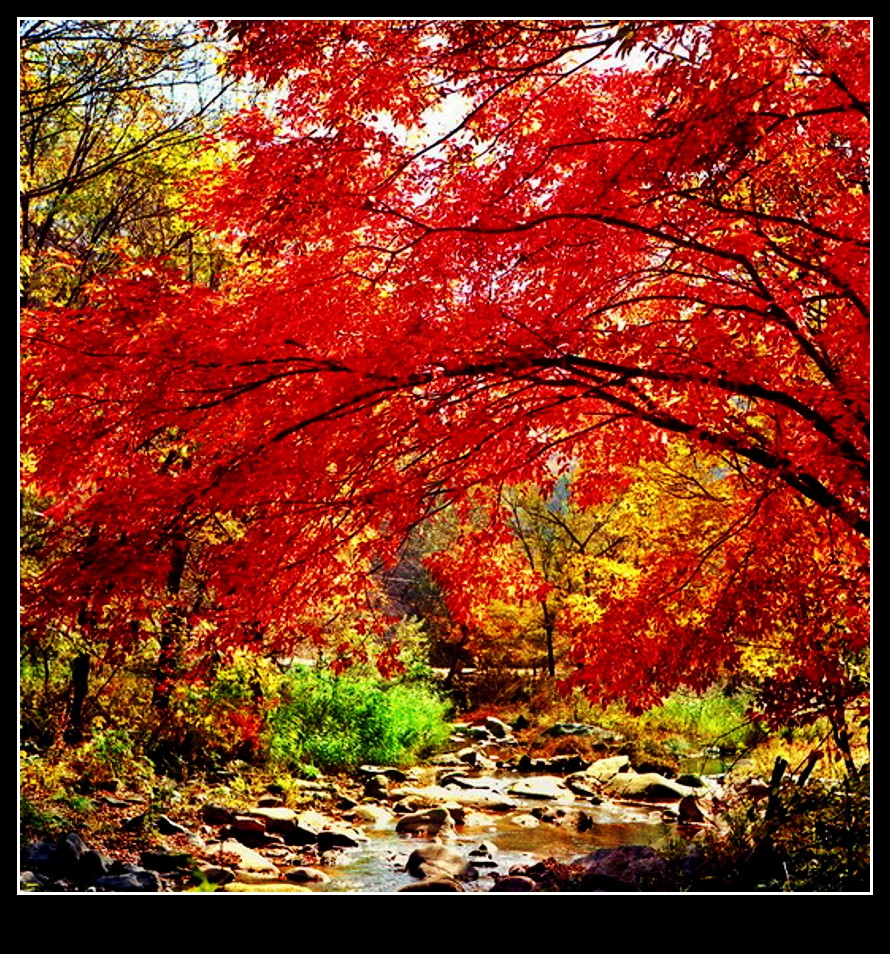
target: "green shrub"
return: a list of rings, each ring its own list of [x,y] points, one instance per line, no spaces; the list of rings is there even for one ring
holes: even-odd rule
[[[747,713],[749,699],[742,695],[728,695],[716,687],[700,694],[682,690],[673,693],[662,705],[652,708],[640,718],[640,726],[643,731],[676,734],[700,744],[717,746],[728,751],[741,751],[749,748],[764,739],[764,733],[759,724],[752,722]]]
[[[349,671],[339,675],[315,668],[292,670],[283,688],[281,704],[267,717],[269,760],[294,769],[305,770],[312,766],[324,770],[345,770],[364,763],[404,764],[434,749],[446,739],[451,728],[444,722],[448,704],[421,683],[387,683],[375,676]]]
[[[66,819],[57,812],[34,803],[29,798],[22,796],[20,800],[20,825],[23,839],[57,835],[64,831],[67,824]]]

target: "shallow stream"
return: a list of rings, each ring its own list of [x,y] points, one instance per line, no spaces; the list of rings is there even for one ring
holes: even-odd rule
[[[593,820],[591,827],[580,833],[574,826],[542,821],[535,827],[524,827],[516,823],[517,814],[528,812],[544,804],[539,800],[520,800],[523,806],[519,811],[502,814],[486,813],[482,819],[479,813],[472,813],[473,823],[458,828],[456,836],[445,843],[467,858],[472,850],[485,843],[489,846],[495,867],[479,869],[479,879],[463,883],[466,891],[488,891],[494,882],[493,874],[505,875],[513,865],[529,865],[546,858],[567,862],[600,848],[624,845],[661,845],[676,831],[676,825],[663,821],[659,806],[600,805],[594,807],[581,798],[572,803],[572,809],[580,809]],[[416,880],[404,870],[408,857],[415,848],[429,843],[430,839],[400,835],[392,829],[381,830],[365,829],[368,841],[360,847],[343,852],[337,865],[324,869],[332,880],[322,885],[313,886],[313,891],[326,892],[393,893]]]

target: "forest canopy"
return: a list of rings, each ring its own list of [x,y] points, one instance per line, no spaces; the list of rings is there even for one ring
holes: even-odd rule
[[[156,641],[158,691],[218,652],[245,646],[271,656],[334,638],[345,615],[385,645],[398,612],[387,578],[437,532],[425,564],[442,595],[438,616],[467,646],[520,631],[518,611],[492,615],[493,601],[539,610],[541,630],[562,641],[565,684],[645,707],[684,683],[699,688],[759,658],[766,709],[784,720],[835,712],[867,691],[869,630],[870,326],[870,24],[868,20],[273,20],[192,21],[187,30],[138,21],[24,21],[20,44],[23,299],[20,360],[23,503],[22,639],[26,646],[61,628],[82,633],[113,655]],[[226,61],[207,99],[166,95],[199,43],[215,46]],[[231,83],[253,90],[244,108],[211,109]],[[105,58],[109,42],[139,55]],[[64,49],[64,84],[53,70]]]

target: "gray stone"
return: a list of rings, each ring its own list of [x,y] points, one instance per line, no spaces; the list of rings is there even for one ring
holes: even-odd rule
[[[594,804],[600,804],[602,800],[596,787],[598,783],[594,780],[588,782],[583,775],[568,776],[565,781],[566,786],[572,793],[581,797]]]
[[[562,779],[555,776],[533,776],[519,779],[508,787],[508,794],[515,795],[527,798],[567,801],[573,801],[574,797],[565,785]]]
[[[590,763],[576,754],[564,755],[533,759],[526,754],[521,757],[516,769],[521,772],[576,773],[583,772]]]
[[[604,848],[574,860],[573,864],[585,869],[582,884],[585,889],[608,891],[625,891],[654,890],[664,887],[667,873],[667,865],[654,849],[648,846],[627,845],[614,848]]]
[[[382,774],[378,774],[370,777],[366,780],[363,790],[363,797],[370,798],[381,800],[387,799],[389,790],[389,780],[387,776]]]
[[[496,853],[496,848],[492,842],[483,842],[468,853],[467,860],[473,867],[489,869],[497,867],[497,862],[494,857]]]
[[[229,824],[234,820],[236,813],[231,809],[227,807],[213,803],[206,803],[201,810],[201,818],[206,824],[213,825],[225,825]]]
[[[509,892],[513,893],[530,892],[538,890],[538,884],[531,878],[520,875],[507,875],[497,880],[490,890],[490,892]]]
[[[499,740],[506,740],[511,734],[509,727],[501,720],[495,717],[487,717],[484,721],[484,726],[492,736]]]
[[[114,861],[110,857],[95,849],[87,849],[80,858],[78,865],[78,880],[84,883],[92,883],[97,879],[108,874]]]
[[[140,855],[140,863],[143,868],[162,873],[166,873],[191,868],[194,864],[194,859],[189,853],[173,851],[164,848],[143,851]]]
[[[588,779],[593,779],[600,782],[607,782],[617,774],[630,771],[630,759],[625,754],[596,760],[581,773]]]
[[[430,758],[430,764],[433,765],[445,767],[458,767],[465,763],[463,763],[456,753],[447,753]]]
[[[405,885],[398,889],[399,892],[453,893],[462,892],[465,890],[459,882],[454,879],[445,877],[433,877]]]
[[[439,784],[446,787],[452,785],[464,790],[491,789],[490,781],[486,779],[470,778],[470,777],[449,771],[439,779]]]
[[[434,843],[416,848],[407,859],[406,870],[412,875],[423,878],[444,877],[459,879],[473,878],[476,873],[462,855],[452,849],[439,844]]]
[[[492,741],[495,737],[486,726],[478,725],[470,725],[464,731],[464,733],[467,737],[481,741]]]
[[[202,865],[197,870],[197,875],[193,880],[199,883],[203,880],[211,884],[218,885],[223,885],[231,883],[235,880],[235,875],[230,869],[214,865]]]
[[[131,801],[125,799],[117,798],[109,795],[102,796],[102,802],[110,807],[119,808],[129,807],[132,803]]]
[[[554,737],[561,737],[573,735],[590,736],[604,744],[615,744],[624,741],[624,737],[619,734],[588,723],[562,722],[557,723],[545,730],[543,734]]]
[[[249,814],[254,817],[263,821],[266,831],[282,835],[287,839],[293,834],[297,826],[297,812],[291,808],[280,806],[259,806],[251,810]]]
[[[680,800],[678,807],[678,818],[681,824],[686,824],[699,825],[705,822],[706,818],[699,805],[694,795],[687,795]]]
[[[331,878],[325,873],[318,869],[306,866],[299,866],[287,871],[285,875],[288,881],[299,883],[316,883],[318,884],[330,882]]]
[[[401,816],[396,825],[396,832],[400,834],[423,835],[427,837],[454,833],[454,821],[449,811],[444,807],[434,807],[424,810]]]
[[[262,855],[235,839],[228,839],[221,842],[209,844],[207,848],[207,858],[221,866],[231,867],[239,871],[248,871],[274,873],[277,877],[278,871],[276,866]]]
[[[58,861],[61,868],[66,874],[74,875],[77,871],[81,858],[88,849],[82,838],[74,831],[64,836],[59,845]]]
[[[263,808],[276,808],[283,807],[284,803],[283,799],[278,795],[271,794],[269,795],[261,796],[257,802],[258,807]]]
[[[313,826],[298,821],[291,832],[285,836],[285,842],[289,845],[300,847],[317,844],[319,831]]]
[[[32,871],[22,871],[20,874],[20,889],[27,892],[34,891],[39,891],[49,883],[49,879]]]
[[[692,774],[682,774],[676,778],[676,783],[692,788],[700,788],[704,787],[704,783],[700,776]]]
[[[393,819],[393,815],[390,810],[382,806],[374,804],[359,804],[354,807],[346,818],[352,822],[370,826],[375,829],[383,830],[389,827]]]
[[[160,834],[169,835],[174,835],[179,834],[186,835],[190,834],[189,830],[180,824],[171,820],[165,815],[162,814],[157,816],[155,823],[155,827]]]
[[[439,786],[427,786],[420,788],[403,788],[390,792],[391,797],[402,800],[416,808],[457,805],[467,808],[500,812],[514,810],[518,807],[518,801],[494,791],[484,790],[464,790],[450,789]],[[394,805],[394,810],[399,810],[398,805]]]
[[[319,832],[317,840],[319,851],[324,852],[332,849],[349,848],[359,847],[367,838],[354,829],[349,829],[342,827],[325,829]]]
[[[606,782],[604,788],[607,794],[617,797],[634,800],[662,802],[667,801],[678,801],[688,795],[693,793],[693,790],[655,773],[619,773]]]
[[[59,850],[58,843],[42,840],[31,845],[24,854],[22,861],[22,868],[36,869],[42,871],[51,872],[57,865]]]
[[[102,877],[93,882],[93,887],[100,891],[131,893],[156,892],[161,891],[161,882],[158,874],[152,871],[140,870],[134,870],[115,874],[110,874]]]

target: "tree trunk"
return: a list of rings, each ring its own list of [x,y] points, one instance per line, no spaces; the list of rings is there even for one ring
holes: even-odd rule
[[[843,708],[837,714],[829,713],[829,719],[832,729],[834,740],[841,754],[849,778],[853,779],[857,776],[858,772],[851,750],[849,733]]]
[[[544,622],[545,637],[547,652],[547,664],[548,674],[551,678],[555,677],[554,633],[555,625],[555,621],[545,600],[541,604]]]
[[[66,727],[63,734],[64,740],[70,744],[78,744],[84,740],[83,721],[83,707],[88,692],[89,682],[90,660],[88,653],[82,652],[71,661],[71,687],[66,716]]]
[[[468,633],[465,627],[461,627],[461,637],[454,646],[454,653],[449,671],[443,683],[443,687],[447,690],[451,689],[456,678],[462,668],[462,651],[468,640]]]
[[[169,700],[178,672],[178,655],[181,632],[184,620],[182,612],[176,606],[172,604],[165,614],[161,629],[159,652],[154,674],[154,682],[152,704],[155,709],[166,709],[169,705]],[[188,543],[183,534],[174,539],[167,585],[167,594],[173,604],[179,594],[188,551]]]

